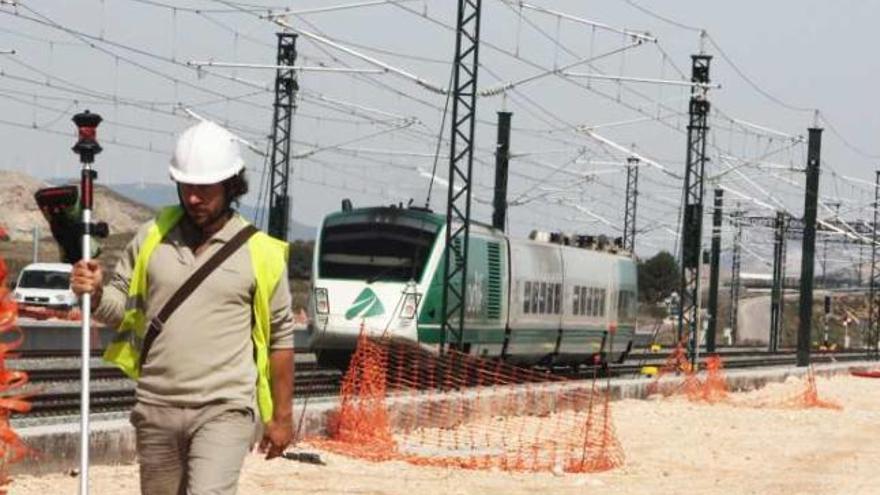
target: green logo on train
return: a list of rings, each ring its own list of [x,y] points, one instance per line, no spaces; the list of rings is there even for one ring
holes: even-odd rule
[[[365,288],[357,297],[350,308],[346,311],[345,316],[346,320],[351,320],[357,317],[365,318],[385,314],[385,309],[381,302],[374,292],[369,288]]]

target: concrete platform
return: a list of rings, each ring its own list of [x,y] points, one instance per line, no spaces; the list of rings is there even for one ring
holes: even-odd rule
[[[64,472],[78,467],[79,430],[78,419],[71,417],[72,423],[26,427],[17,430],[26,442],[40,454],[36,457],[11,466],[12,472],[37,474],[51,472]],[[135,462],[135,442],[133,429],[129,424],[125,414],[109,418],[95,417],[91,424],[91,461],[95,464],[114,464]],[[808,369],[789,366],[727,371],[728,386],[735,391],[756,389],[773,382],[782,382],[791,376],[802,377]],[[306,402],[298,400],[294,403],[294,422],[302,421],[300,437],[325,434],[328,416],[337,408],[337,399],[311,399]],[[434,408],[440,403],[452,399],[468,401],[478,395],[468,390],[443,397],[430,396],[408,397],[389,401],[391,422],[405,421],[405,415],[411,417],[414,408],[418,410]],[[609,384],[612,397],[641,399],[647,397],[647,388],[651,380],[646,378],[612,379]],[[534,387],[523,407],[548,402],[539,399],[556,397],[568,390],[580,389],[586,385],[582,382],[566,382]],[[814,365],[817,376],[829,376],[848,373],[852,369],[877,368],[878,361],[854,361]],[[521,392],[521,387],[512,386],[491,390],[489,394],[498,397]],[[491,413],[472,408],[472,402],[466,406],[475,415]],[[480,395],[484,398],[488,395],[483,391]]]

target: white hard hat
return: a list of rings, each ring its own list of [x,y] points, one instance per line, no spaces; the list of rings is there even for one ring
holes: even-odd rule
[[[171,161],[170,174],[175,182],[190,184],[216,184],[236,175],[244,168],[244,163],[237,138],[231,133],[215,123],[208,121],[203,121],[183,131],[178,140]]]

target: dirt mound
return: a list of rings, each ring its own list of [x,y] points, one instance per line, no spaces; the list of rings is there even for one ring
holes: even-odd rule
[[[34,193],[39,189],[49,185],[45,182],[22,173],[5,171],[0,171],[0,224],[5,229],[12,240],[27,240],[31,238],[33,226],[39,226],[44,237],[50,237],[49,227],[38,208],[34,199]],[[153,216],[153,209],[128,199],[100,185],[96,185],[94,202],[95,204],[94,219],[107,222],[110,228],[110,232],[116,234],[134,232],[139,225]]]

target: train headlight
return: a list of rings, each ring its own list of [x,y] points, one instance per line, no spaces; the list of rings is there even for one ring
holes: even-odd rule
[[[407,293],[404,297],[402,305],[400,314],[400,318],[405,319],[411,319],[415,318],[417,310],[419,299],[419,295],[416,293]]]
[[[325,315],[329,313],[329,301],[328,292],[326,288],[315,288],[315,305],[316,313],[321,315]]]

